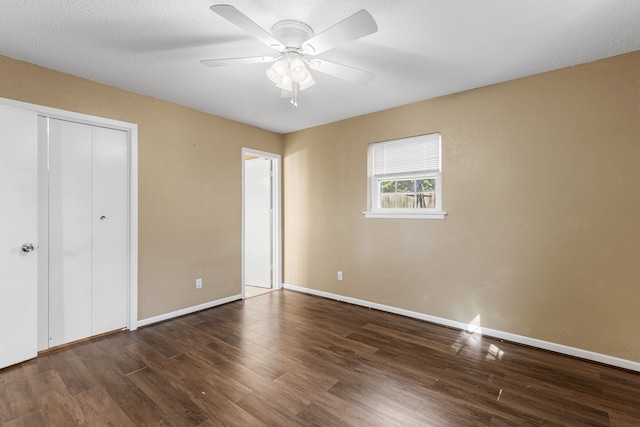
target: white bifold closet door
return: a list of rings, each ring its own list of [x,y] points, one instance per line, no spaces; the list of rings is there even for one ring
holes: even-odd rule
[[[49,256],[48,321],[49,347],[59,345],[117,329],[125,328],[127,324],[128,196],[128,137],[126,132],[56,119],[48,119],[49,181]]]

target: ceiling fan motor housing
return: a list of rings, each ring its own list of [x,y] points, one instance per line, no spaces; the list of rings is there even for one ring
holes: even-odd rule
[[[294,20],[282,20],[273,25],[272,30],[273,36],[285,46],[285,50],[301,50],[303,43],[313,37],[314,33],[311,27],[302,22]]]

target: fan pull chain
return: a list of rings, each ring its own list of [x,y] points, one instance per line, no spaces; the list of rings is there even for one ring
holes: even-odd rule
[[[294,106],[297,107],[298,105],[298,101],[297,103],[299,88],[300,86],[298,82],[293,82],[292,85],[292,94],[290,103]]]

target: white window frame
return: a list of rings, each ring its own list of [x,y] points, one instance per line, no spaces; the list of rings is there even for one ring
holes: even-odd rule
[[[442,209],[442,180],[441,165],[442,159],[441,136],[438,132],[433,134],[423,135],[415,137],[380,142],[369,144],[368,149],[368,211],[363,212],[365,218],[388,218],[411,219],[444,219],[447,213]],[[429,137],[431,140],[436,135],[438,139],[438,152],[439,154],[437,170],[389,174],[376,176],[374,172],[374,147],[378,144],[392,142],[400,142],[404,140],[414,140],[421,137]],[[380,182],[393,180],[416,179],[432,179],[436,179],[436,187],[435,191],[436,199],[436,204],[434,208],[380,208]]]

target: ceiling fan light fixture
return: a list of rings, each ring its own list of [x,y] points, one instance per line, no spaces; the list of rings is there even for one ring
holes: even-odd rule
[[[282,76],[274,70],[270,68],[266,70],[267,77],[268,77],[270,81],[277,85],[282,81]]]
[[[291,62],[289,66],[292,80],[295,82],[301,83],[307,79],[310,74],[303,61],[299,58],[294,58]]]
[[[281,82],[275,85],[279,88],[290,91],[292,90],[292,84],[293,82],[290,75],[286,73],[282,78]]]
[[[282,60],[278,60],[280,61],[275,62],[271,67],[266,70],[266,73],[268,77],[273,83],[277,85],[281,84],[283,80],[289,73],[289,68],[286,62]]]
[[[299,56],[291,59],[290,55],[287,59],[276,61],[269,69],[265,70],[268,77],[278,88],[289,91],[294,91],[293,87],[297,82],[299,90],[304,90],[314,85],[315,81],[305,63]]]
[[[306,79],[299,83],[300,89],[300,90],[304,90],[312,86],[316,83],[312,76],[310,72],[307,72],[307,76]]]

